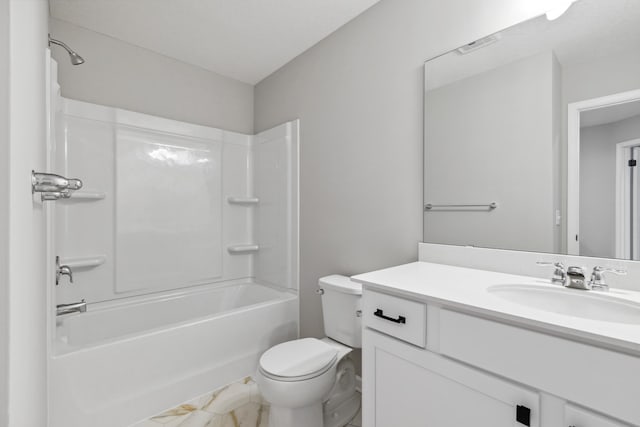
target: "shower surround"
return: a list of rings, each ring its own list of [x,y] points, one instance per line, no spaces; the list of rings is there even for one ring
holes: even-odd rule
[[[50,394],[51,427],[103,427],[126,426],[252,374],[261,353],[275,344],[298,337],[298,121],[290,122],[254,136],[235,133],[58,97],[51,121],[50,170],[82,179],[85,186],[71,197],[49,204],[49,257],[73,269],[73,285],[64,276],[52,295],[53,305],[87,301],[87,312],[56,317],[51,327]]]

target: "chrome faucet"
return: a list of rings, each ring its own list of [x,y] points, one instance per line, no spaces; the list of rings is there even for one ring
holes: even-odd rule
[[[60,260],[59,256],[56,256],[56,282],[55,280],[56,285],[58,285],[60,280],[60,277],[64,275],[68,276],[69,278],[70,283],[73,283],[73,273],[70,267],[66,265],[60,265]]]
[[[70,179],[57,174],[32,172],[32,192],[59,192],[65,190],[79,190],[83,185],[81,180],[76,178]]]
[[[564,265],[560,262],[547,262],[541,261],[536,264],[540,266],[554,266],[555,268],[551,282],[555,284],[559,284],[565,286],[566,277],[567,275],[567,271]]]
[[[594,267],[589,281],[586,278],[585,267],[571,266],[567,268],[560,262],[545,262],[541,261],[536,263],[540,266],[555,266],[554,274],[551,280],[552,284],[559,284],[565,287],[570,288],[584,290],[589,290],[608,291],[609,288],[604,279],[604,273],[609,272],[620,275],[626,275],[626,270],[602,267],[598,266]]]
[[[610,272],[619,275],[626,275],[626,270],[621,269],[607,268],[599,266],[595,266],[591,275],[590,286],[592,290],[597,290],[606,292],[609,290],[609,286],[605,283],[604,276],[604,272]]]
[[[87,311],[86,303],[84,299],[80,302],[73,303],[67,304],[60,304],[56,306],[56,314],[57,316],[74,313],[83,313]]]
[[[570,288],[585,290],[591,290],[590,282],[586,280],[584,267],[570,266],[567,270],[564,286]]]

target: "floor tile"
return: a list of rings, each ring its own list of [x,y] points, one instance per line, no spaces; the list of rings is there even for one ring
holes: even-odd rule
[[[360,409],[354,418],[349,424],[349,426],[357,427],[361,427],[362,425],[362,418],[361,409]]]

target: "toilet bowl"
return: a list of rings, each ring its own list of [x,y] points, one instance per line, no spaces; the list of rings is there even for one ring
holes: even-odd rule
[[[355,368],[350,356],[352,349],[361,347],[361,331],[360,310],[361,286],[344,276],[332,275],[319,280],[327,337],[322,339],[306,338],[286,342],[275,346],[265,352],[260,359],[258,370],[255,379],[265,400],[270,403],[269,425],[276,427],[341,427],[346,425],[356,414],[360,406],[360,397],[355,388]]]

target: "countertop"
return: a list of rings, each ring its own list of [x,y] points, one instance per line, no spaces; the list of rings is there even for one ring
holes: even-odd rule
[[[495,285],[533,285],[545,287],[563,292],[578,292],[588,296],[596,293],[605,297],[620,299],[630,303],[640,304],[640,292],[617,289],[611,289],[606,293],[594,291],[567,289],[543,279],[425,262],[414,262],[394,267],[353,276],[352,280],[363,284],[365,289],[376,290],[443,307],[478,315],[510,324],[569,338],[640,356],[640,323],[620,323],[588,319],[536,309],[509,301],[488,291],[489,287]]]

